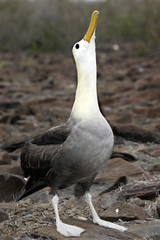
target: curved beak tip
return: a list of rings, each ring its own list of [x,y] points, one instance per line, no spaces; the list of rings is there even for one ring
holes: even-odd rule
[[[89,44],[94,31],[96,31],[96,27],[99,13],[100,12],[96,10],[94,11],[93,12],[91,18],[90,24],[88,29],[83,39],[84,40],[88,42]]]

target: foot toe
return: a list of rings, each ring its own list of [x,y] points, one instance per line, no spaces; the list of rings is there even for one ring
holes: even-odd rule
[[[57,224],[57,230],[60,234],[65,236],[66,237],[79,237],[81,233],[85,231],[85,229],[75,226],[63,223],[62,221],[61,223]]]
[[[106,221],[103,220],[99,218],[97,219],[93,222],[101,226],[111,228],[116,229],[122,232],[126,231],[128,229],[124,227],[117,224],[116,224]]]

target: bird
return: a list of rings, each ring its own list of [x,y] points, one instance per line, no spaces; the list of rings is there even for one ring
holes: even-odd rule
[[[94,223],[104,227],[112,228],[124,232],[127,228],[101,219],[98,215],[93,205],[90,190],[92,184],[97,174],[111,156],[114,144],[114,138],[112,130],[109,124],[102,114],[99,107],[97,92],[97,69],[96,58],[95,35],[99,11],[93,11],[88,29],[82,40],[75,43],[72,49],[77,71],[77,85],[74,103],[68,120],[63,124],[51,128],[41,135],[37,136],[31,142],[11,146],[7,149],[12,151],[21,146],[21,167],[24,173],[24,177],[28,179],[23,194],[18,198],[20,200],[35,192],[40,190],[48,186],[50,187],[53,195],[52,200],[52,204],[54,209],[56,221],[56,228],[59,233],[66,237],[77,237],[86,230],[79,227],[64,223],[59,216],[58,204],[59,202],[58,191],[68,187],[74,185],[74,194],[76,198],[83,197],[90,208]]]

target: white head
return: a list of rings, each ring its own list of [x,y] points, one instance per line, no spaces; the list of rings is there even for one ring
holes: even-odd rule
[[[78,80],[78,84],[77,88],[75,101],[72,110],[72,115],[76,118],[85,118],[90,116],[96,112],[100,111],[99,110],[97,99],[97,91],[96,84],[97,74],[96,61],[95,40],[95,34],[97,21],[99,12],[97,10],[92,13],[92,15],[89,27],[83,39],[78,42],[74,45],[72,50],[74,58],[76,63]]]
[[[77,67],[84,64],[87,65],[96,60],[95,47],[95,34],[98,17],[99,12],[96,9],[92,14],[90,24],[88,29],[83,39],[78,42],[74,45],[72,50],[73,54],[76,64]]]
[[[74,45],[72,50],[75,61],[77,66],[81,65],[79,64],[84,64],[91,63],[89,62],[94,60],[92,59],[96,60],[94,59],[95,57],[95,32],[94,32],[91,37],[91,39],[89,43],[85,40],[83,39],[78,42]]]

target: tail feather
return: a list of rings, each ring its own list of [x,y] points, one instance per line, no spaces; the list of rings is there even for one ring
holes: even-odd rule
[[[31,177],[28,181],[25,187],[24,192],[18,199],[19,200],[20,200],[40,190],[48,186],[46,182],[42,179],[34,179]]]

